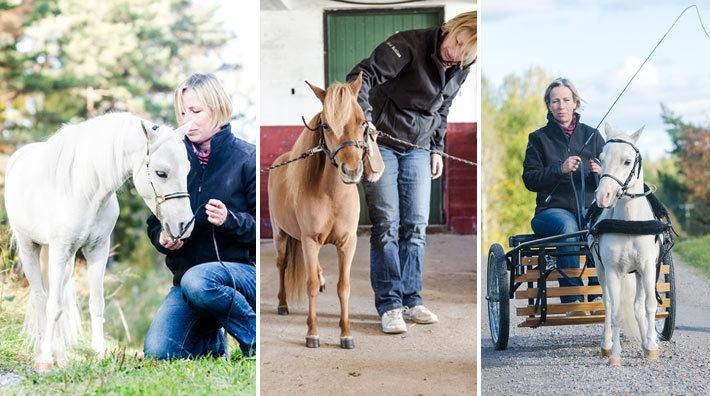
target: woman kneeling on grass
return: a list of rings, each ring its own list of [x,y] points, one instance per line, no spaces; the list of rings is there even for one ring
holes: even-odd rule
[[[158,311],[145,339],[144,350],[146,357],[159,359],[176,358],[194,358],[208,355],[221,356],[226,355],[226,341],[223,329],[238,340],[243,356],[250,357],[256,354],[256,340],[255,200],[255,146],[235,137],[231,131],[229,121],[232,113],[231,102],[217,78],[211,74],[193,74],[175,92],[175,110],[179,124],[192,123],[184,141],[192,167],[188,175],[188,189],[192,209],[195,214],[194,229],[189,238],[175,241],[161,229],[160,221],[153,215],[148,218],[148,236],[155,247],[166,256],[166,264],[173,274],[173,285]]]

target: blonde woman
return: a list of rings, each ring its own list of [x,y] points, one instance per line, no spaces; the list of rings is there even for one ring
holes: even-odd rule
[[[236,338],[244,356],[254,356],[256,352],[256,333],[255,208],[256,204],[255,187],[256,174],[255,146],[234,137],[229,124],[232,112],[231,101],[217,78],[211,74],[193,74],[175,90],[174,103],[177,119],[180,124],[192,123],[184,141],[192,168],[188,175],[188,189],[192,210],[196,214],[193,233],[185,240],[173,240],[163,231],[157,218],[152,215],[148,220],[148,235],[154,246],[166,256],[166,264],[173,274],[173,285],[158,311],[145,339],[144,348],[145,356],[151,358],[193,358],[207,355],[220,356],[227,352],[224,331]],[[152,176],[159,182],[161,175]]]
[[[405,319],[422,324],[438,322],[438,316],[424,306],[420,293],[422,289],[422,270],[430,201],[431,180],[440,177],[443,171],[442,155],[449,107],[469,73],[470,67],[477,57],[477,13],[473,11],[458,15],[440,27],[399,32],[389,38],[375,49],[371,55],[354,67],[346,79],[351,80],[363,72],[363,81],[358,100],[371,126],[400,140],[432,150],[415,149],[385,136],[379,136],[378,142],[385,165],[384,173],[377,183],[363,182],[372,227],[371,242],[371,283],[375,296],[375,306],[381,318],[382,331],[386,333],[401,333],[407,330]]]

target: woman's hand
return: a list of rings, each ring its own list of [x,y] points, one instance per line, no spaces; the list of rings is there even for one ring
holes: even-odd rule
[[[169,236],[166,232],[162,231],[161,230],[159,241],[160,244],[167,249],[171,250],[175,250],[179,249],[183,246],[183,242],[181,239],[173,240],[171,236]]]
[[[440,177],[442,175],[443,171],[443,162],[441,154],[433,153],[431,155],[431,173],[432,179],[436,179]]]
[[[208,221],[214,225],[221,226],[225,222],[227,217],[228,211],[224,203],[219,200],[215,199],[210,199],[206,205],[205,204],[205,209],[208,217]]]
[[[576,171],[578,169],[581,162],[581,158],[578,156],[569,156],[563,163],[561,167],[561,170],[563,174],[568,174],[568,173]]]
[[[589,162],[589,167],[591,171],[592,172],[598,175],[601,174],[602,170],[600,164],[594,159],[590,159]]]

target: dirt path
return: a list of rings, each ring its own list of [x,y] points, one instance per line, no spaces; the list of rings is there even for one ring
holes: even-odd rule
[[[307,350],[305,343],[307,304],[291,306],[290,316],[278,316],[276,312],[278,283],[272,240],[261,241],[260,362],[261,395],[298,393],[312,395],[353,394],[388,394],[439,395],[474,394],[476,387],[476,289],[475,236],[436,234],[428,237],[423,296],[426,305],[439,315],[440,323],[432,325],[409,325],[409,332],[399,335],[387,335],[381,332],[379,318],[375,310],[369,279],[369,236],[360,237],[352,270],[350,317],[355,339],[355,350],[342,350],[339,346],[339,308],[336,290],[337,272],[334,247],[328,246],[322,250],[320,256],[328,284],[326,292],[320,295],[318,301],[321,348]]]
[[[682,264],[675,256],[677,305],[676,327],[671,342],[659,342],[661,357],[655,362],[644,359],[640,347],[629,342],[622,343],[622,367],[609,367],[598,351],[603,324],[556,327],[545,327],[534,329],[516,327],[522,321],[515,316],[511,306],[511,333],[508,349],[504,351],[493,350],[490,337],[487,306],[482,306],[481,390],[483,394],[642,394],[708,394],[710,390],[708,375],[710,371],[710,300],[707,296],[710,289],[710,282],[695,271]],[[481,265],[482,297],[486,292],[486,264]]]

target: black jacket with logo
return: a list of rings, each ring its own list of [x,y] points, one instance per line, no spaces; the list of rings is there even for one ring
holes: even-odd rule
[[[527,189],[537,193],[535,214],[547,208],[562,208],[576,214],[578,207],[569,174],[563,174],[561,168],[562,163],[570,156],[575,155],[580,156],[584,164],[585,178],[585,206],[589,207],[594,198],[594,191],[597,186],[597,177],[591,171],[588,164],[590,158],[598,158],[603,148],[605,141],[597,130],[579,121],[580,117],[577,113],[577,125],[571,137],[567,137],[560,126],[549,112],[547,116],[548,124],[530,134],[523,164],[523,170],[522,179]],[[579,198],[581,192],[581,183],[579,170],[572,173],[572,178]],[[586,146],[583,145],[593,135]],[[544,201],[549,197],[549,202]]]
[[[376,48],[369,57],[358,63],[347,76],[348,81],[355,79],[361,70],[363,74],[363,82],[357,101],[363,109],[368,120],[373,122],[377,129],[413,144],[443,152],[449,107],[469,73],[470,65],[464,69],[454,66],[445,72],[438,55],[438,51],[442,38],[441,27],[399,32],[390,37]],[[377,142],[399,150],[408,151],[412,148],[380,135]]]
[[[217,261],[212,235],[214,230],[220,257],[223,261],[255,264],[256,220],[256,175],[255,146],[236,138],[232,133],[229,125],[224,125],[221,130],[212,137],[210,159],[205,167],[200,164],[187,138],[184,140],[191,166],[188,176],[188,189],[192,211],[197,213],[193,230],[189,238],[184,240],[184,245],[178,250],[166,250],[159,242],[161,226],[157,218],[153,214],[147,219],[148,236],[155,247],[166,256],[166,264],[173,274],[173,284],[178,285],[184,273],[190,268],[201,263]],[[209,222],[203,205],[210,199],[217,199],[223,202],[229,211],[225,222],[220,226],[214,226]]]

